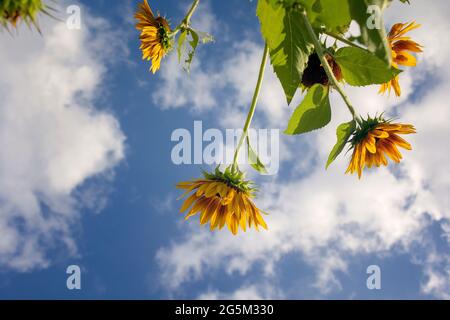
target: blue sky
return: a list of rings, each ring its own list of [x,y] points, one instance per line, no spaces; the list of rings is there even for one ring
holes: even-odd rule
[[[6,33],[0,34],[0,96],[4,97],[0,102],[0,146],[3,150],[0,165],[0,298],[63,299],[281,298],[296,299],[450,298],[449,217],[449,172],[439,168],[450,152],[442,147],[450,136],[445,120],[450,116],[447,105],[450,71],[444,61],[450,49],[448,38],[437,41],[439,33],[449,29],[442,7],[449,6],[444,0],[425,10],[427,1],[422,0],[409,7],[394,5],[387,18],[390,23],[415,19],[423,24],[414,37],[427,48],[419,66],[401,76],[404,93],[402,99],[379,97],[375,87],[361,89],[345,88],[363,113],[385,111],[417,126],[419,134],[412,139],[416,150],[405,154],[405,163],[398,167],[369,172],[363,182],[344,174],[347,159],[343,156],[326,173],[323,166],[334,141],[335,126],[348,117],[340,99],[333,95],[333,122],[323,131],[300,137],[282,137],[280,146],[281,168],[277,176],[254,177],[262,188],[257,204],[271,214],[267,219],[270,231],[252,232],[234,238],[226,232],[212,234],[197,225],[196,221],[184,222],[178,211],[176,183],[198,176],[201,166],[175,166],[171,160],[171,134],[177,127],[192,130],[195,120],[202,120],[205,128],[237,128],[242,125],[256,79],[262,48],[255,11],[256,1],[203,1],[194,18],[194,26],[215,35],[215,42],[200,47],[190,75],[184,73],[173,55],[163,61],[161,71],[156,76],[148,72],[149,64],[141,61],[137,32],[133,26],[133,11],[138,1],[81,1],[83,25],[80,31],[68,31],[63,23],[43,19],[43,37],[22,29],[13,37]],[[295,103],[302,99],[299,94],[291,107],[286,106],[280,86],[269,68],[255,122],[258,128],[283,129]],[[190,1],[150,1],[154,10],[170,18],[173,24],[181,19]],[[66,287],[66,267],[74,263],[82,268],[82,290],[69,291]],[[382,290],[367,290],[366,267],[376,264],[382,270]]]

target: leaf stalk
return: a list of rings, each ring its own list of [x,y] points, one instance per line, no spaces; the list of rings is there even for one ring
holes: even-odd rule
[[[351,102],[336,78],[325,56],[325,51],[316,34],[312,26],[307,17],[306,11],[303,10],[302,15],[301,15],[304,23],[310,36],[315,48],[315,50],[327,75],[333,86],[338,92],[341,96],[345,103],[353,118],[358,124],[362,123],[360,116],[358,116]]]
[[[238,144],[234,153],[233,166],[234,169],[237,169],[238,165],[237,162],[240,150],[245,140],[248,135],[248,131],[250,127],[253,117],[255,113],[256,107],[261,89],[264,77],[266,67],[269,54],[269,48],[266,42],[265,46],[260,68],[257,82],[250,109],[244,126],[243,131]]]

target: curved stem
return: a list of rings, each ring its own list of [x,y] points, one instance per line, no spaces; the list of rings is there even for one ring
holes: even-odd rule
[[[344,101],[347,107],[352,115],[354,120],[361,124],[361,119],[357,114],[348,97],[345,93],[335,76],[326,58],[325,57],[324,50],[308,19],[305,10],[302,13],[302,18],[309,34],[314,44],[315,50],[327,75],[333,86],[339,93]]]
[[[173,32],[174,34],[178,33],[179,30],[183,28],[187,28],[189,26],[192,16],[198,7],[200,2],[200,0],[194,0],[194,1],[191,6],[185,17],[181,22],[175,29]]]
[[[190,20],[193,14],[197,8],[199,4],[200,0],[194,0],[194,1],[184,20],[187,23],[185,24],[189,24],[190,22]]]
[[[255,111],[262,84],[264,78],[265,70],[269,54],[269,49],[266,43],[265,46],[260,68],[259,73],[258,79],[252,101],[250,109],[244,126],[243,131],[238,144],[235,151],[234,155],[233,164],[233,168],[236,169],[238,165],[237,161],[240,150],[245,140],[248,135],[248,131],[250,127]]]
[[[352,46],[361,49],[365,50],[366,49],[349,40],[341,36],[331,32],[324,31],[323,33],[337,40],[350,46]]]

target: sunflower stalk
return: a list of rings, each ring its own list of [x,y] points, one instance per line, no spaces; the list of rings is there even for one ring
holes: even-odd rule
[[[185,26],[189,26],[190,22],[190,20],[195,11],[199,5],[200,0],[194,0],[194,1],[191,7],[186,16],[183,20],[182,22]]]
[[[315,50],[328,77],[334,88],[338,91],[345,103],[347,107],[352,115],[353,119],[360,125],[362,124],[361,116],[358,116],[351,102],[336,78],[325,56],[325,50],[319,40],[311,24],[308,19],[306,12],[304,9],[301,15],[304,23],[311,38],[313,42]]]
[[[233,169],[237,171],[238,165],[237,163],[240,150],[244,142],[248,135],[248,131],[250,127],[253,117],[255,113],[256,107],[261,89],[266,67],[269,54],[269,48],[266,42],[265,46],[260,68],[257,82],[250,109],[244,126],[243,131],[238,144],[235,151],[234,155],[233,164]]]
[[[172,33],[173,36],[175,36],[179,31],[187,29],[190,27],[190,22],[192,17],[199,5],[200,1],[201,0],[194,0],[189,10],[184,18],[181,22],[174,30]]]
[[[335,33],[326,31],[321,32],[343,43],[356,48],[366,50],[366,49],[351,41]]]

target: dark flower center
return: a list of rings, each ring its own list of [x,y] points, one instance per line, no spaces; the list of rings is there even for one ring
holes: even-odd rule
[[[309,88],[316,84],[320,84],[324,86],[329,86],[329,80],[324,68],[317,54],[315,52],[309,56],[307,68],[304,71],[302,78],[302,84],[307,88]],[[342,73],[341,69],[332,56],[326,53],[325,57],[332,70],[334,75],[338,81],[342,81]]]
[[[317,54],[315,53],[310,55],[308,60],[308,64],[303,74],[302,79],[302,83],[305,87],[309,88],[316,84],[321,84],[325,86],[329,84],[329,80]]]

